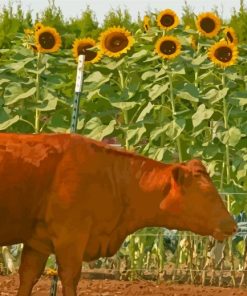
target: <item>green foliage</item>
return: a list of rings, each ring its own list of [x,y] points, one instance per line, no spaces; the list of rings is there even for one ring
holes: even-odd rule
[[[90,6],[87,6],[86,10],[82,12],[81,17],[79,18],[72,18],[69,23],[68,26],[69,31],[74,32],[78,38],[79,37],[83,38],[86,37],[91,37],[97,39],[100,30],[99,27],[98,21],[97,21],[94,13],[90,8]]]
[[[245,4],[244,0],[240,0],[240,8],[237,12],[235,8],[231,17],[229,25],[233,27],[237,34],[240,43],[246,43],[247,41],[247,8],[245,5]]]
[[[183,7],[182,20],[182,21],[185,27],[187,26],[191,28],[191,29],[195,29],[195,15],[193,11],[192,6],[191,8],[187,1],[186,0]]]
[[[110,27],[115,26],[121,26],[126,28],[127,29],[135,31],[137,27],[133,22],[130,14],[126,8],[123,12],[119,7],[118,9],[114,10],[115,9],[110,10],[105,17],[103,22],[103,26],[102,28],[103,30]]]
[[[11,2],[8,7],[3,7],[3,9],[0,13],[0,48],[6,48],[10,46],[11,45],[11,41],[15,38],[18,32],[23,32],[24,28],[28,27],[31,25],[32,21],[30,17],[30,11],[28,11],[25,16],[22,9],[20,5],[17,6],[17,10],[15,13],[12,7]]]

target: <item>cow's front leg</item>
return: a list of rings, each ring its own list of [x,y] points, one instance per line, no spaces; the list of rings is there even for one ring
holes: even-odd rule
[[[75,228],[67,227],[64,223],[64,227],[61,231],[57,237],[53,242],[55,250],[56,258],[58,266],[58,274],[60,278],[62,285],[63,296],[76,296],[76,292],[78,283],[80,279],[83,256],[88,240],[90,234],[91,224],[91,218],[86,219],[80,223],[79,228],[76,224]]]
[[[31,295],[31,292],[33,287],[40,277],[45,267],[46,262],[48,257],[48,255],[39,252],[26,245],[25,244],[22,252],[21,263],[19,270],[20,281],[20,285],[17,296],[27,296]]]

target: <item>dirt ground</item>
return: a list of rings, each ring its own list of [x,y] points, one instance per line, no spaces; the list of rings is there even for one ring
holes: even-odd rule
[[[164,283],[160,284],[150,281],[136,281],[130,282],[130,281],[108,280],[110,279],[102,280],[88,280],[82,279],[79,284],[78,289],[78,296],[140,296],[144,295],[149,296],[204,296],[247,296],[247,289],[231,288],[208,287],[196,286],[181,284],[170,284]],[[19,282],[17,274],[12,276],[0,276],[0,296],[16,295]],[[51,283],[51,278],[43,275],[34,288],[32,296],[45,296],[49,295]],[[58,280],[58,287],[57,296],[61,296],[61,284]]]

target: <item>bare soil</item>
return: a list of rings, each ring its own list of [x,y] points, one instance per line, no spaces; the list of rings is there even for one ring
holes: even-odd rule
[[[157,282],[144,280],[136,281],[123,281],[106,279],[102,280],[86,279],[81,279],[78,288],[78,296],[135,296],[143,295],[150,296],[204,296],[247,296],[247,289],[237,288],[208,287],[196,286],[185,284],[169,284],[165,283],[157,284]],[[9,276],[0,276],[0,296],[16,295],[19,283],[18,275],[13,275]],[[34,287],[32,295],[39,296],[45,296],[49,295],[51,284],[51,277],[46,276],[42,276],[38,283]],[[57,296],[62,296],[61,287],[61,282],[58,280],[58,287]]]

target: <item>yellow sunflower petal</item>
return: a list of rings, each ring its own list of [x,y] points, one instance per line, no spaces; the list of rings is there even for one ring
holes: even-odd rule
[[[228,43],[228,42],[224,40],[216,43],[209,48],[208,55],[209,59],[217,65],[223,68],[236,64],[236,63],[238,56],[238,51],[236,46],[232,43]]]
[[[156,41],[155,47],[155,51],[158,55],[164,59],[173,59],[179,55],[181,51],[181,44],[177,37],[167,35],[160,38]]]
[[[110,57],[118,57],[125,53],[132,47],[134,43],[134,39],[130,32],[124,28],[118,27],[112,27],[101,33],[100,38],[100,47],[102,51],[106,55]]]
[[[210,38],[212,38],[216,36],[220,30],[221,26],[221,21],[219,17],[215,14],[210,12],[206,12],[198,15],[196,22],[196,26],[198,31],[204,36]]]
[[[42,23],[38,22],[37,22],[34,27],[34,31],[36,32],[41,29],[45,27],[44,26]]]
[[[227,41],[236,45],[237,43],[238,45],[238,40],[235,30],[231,27],[227,27],[226,29],[225,27],[224,34]]]
[[[25,36],[26,35],[28,36],[33,35],[34,31],[30,29],[24,29]]]
[[[146,33],[150,28],[150,17],[146,15],[145,14],[143,21],[143,26]]]
[[[198,42],[197,38],[193,35],[190,35],[189,40],[189,42],[191,46],[193,49],[193,50],[197,50],[198,46]]]
[[[160,28],[163,29],[167,30],[167,31],[177,27],[179,24],[179,19],[177,15],[174,11],[170,9],[167,9],[160,12],[157,17],[157,23]]]
[[[56,30],[56,29],[49,27],[44,27],[39,30],[35,32],[35,39],[36,43],[35,43],[38,52],[46,53],[50,53],[58,51],[61,46],[61,38],[59,34]]]
[[[85,63],[94,63],[98,62],[101,58],[102,56],[102,52],[99,50],[95,51],[91,50],[88,49],[95,47],[96,46],[96,42],[94,39],[90,38],[84,38],[80,39],[77,39],[74,41],[72,49],[73,55],[77,61],[80,54],[86,55],[85,56]]]

